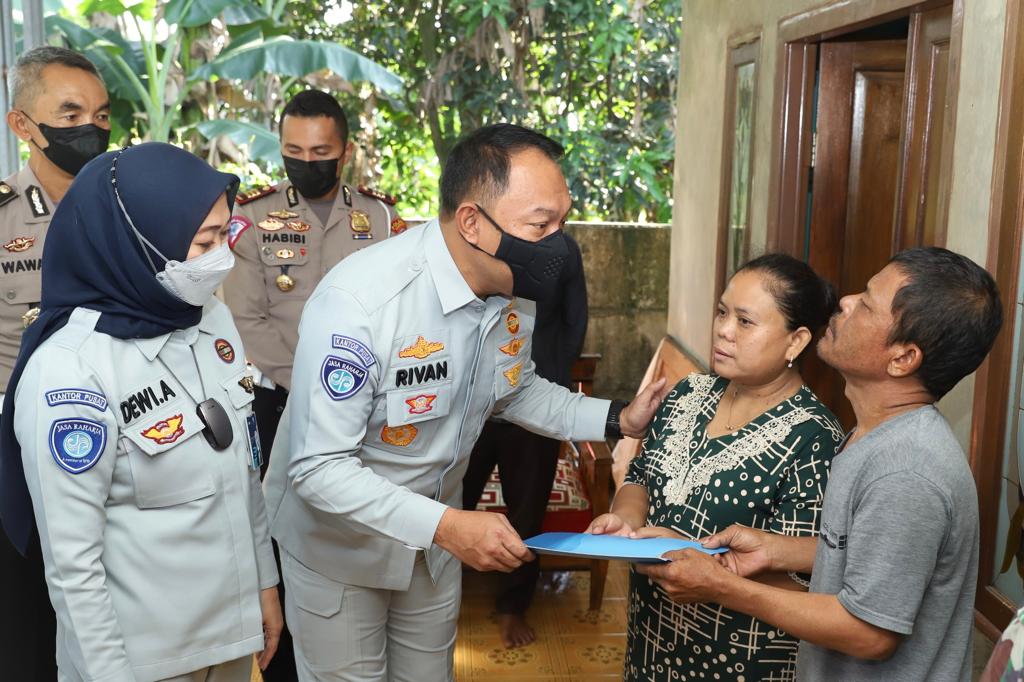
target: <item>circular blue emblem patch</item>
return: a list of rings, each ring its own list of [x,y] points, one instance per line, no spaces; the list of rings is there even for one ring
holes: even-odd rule
[[[62,468],[72,474],[78,474],[88,470],[100,459],[106,444],[106,425],[91,420],[71,418],[55,420],[51,425],[49,435],[49,445],[55,461]]]
[[[366,368],[355,362],[335,356],[328,356],[323,363],[321,373],[322,383],[330,398],[334,400],[343,400],[349,398],[360,390],[365,383],[368,373]]]

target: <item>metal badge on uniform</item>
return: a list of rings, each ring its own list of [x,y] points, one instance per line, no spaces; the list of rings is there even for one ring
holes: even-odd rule
[[[287,223],[287,227],[291,230],[297,232],[306,232],[310,230],[310,224],[300,220],[289,220]]]
[[[240,381],[239,379],[238,385],[244,389],[247,393],[251,394],[255,394],[255,381],[252,376],[247,374]]]
[[[406,221],[400,217],[396,216],[391,222],[390,229],[392,235],[397,235],[405,232],[408,228]]]
[[[220,338],[215,340],[214,346],[219,358],[226,363],[230,364],[235,360],[235,352],[232,344],[225,339]]]
[[[38,218],[51,214],[44,200],[42,190],[37,186],[33,185],[28,187],[27,192],[27,196],[29,200],[30,208],[34,217]]]
[[[93,467],[100,458],[106,446],[106,425],[87,419],[73,418],[55,420],[51,425],[49,433],[49,442],[51,453],[56,463],[63,469],[72,474],[80,474]]]
[[[298,205],[298,200],[297,191],[294,186],[289,186],[286,192],[287,199],[288,205],[290,208]]]
[[[276,257],[280,259],[291,259],[295,257],[295,253],[293,250],[284,248],[286,249],[280,249],[276,251]]]
[[[285,223],[277,218],[268,218],[259,222],[258,225],[261,229],[268,231],[279,231],[285,227]]]
[[[289,220],[298,217],[298,214],[292,211],[283,209],[269,212],[268,215],[270,217],[282,220]]]
[[[35,237],[16,237],[2,246],[9,252],[19,253],[27,250],[33,246],[35,241]]]
[[[0,182],[0,206],[7,204],[15,198],[17,194],[13,187],[4,182]]]
[[[253,412],[246,417],[246,425],[247,435],[250,457],[250,468],[254,471],[259,471],[263,464],[260,440],[257,423],[256,416]]]
[[[283,292],[291,291],[295,287],[296,283],[294,279],[290,276],[287,273],[288,266],[282,266],[282,272],[276,277],[275,282],[278,289]]]
[[[360,210],[352,210],[349,212],[350,222],[350,228],[353,233],[358,234],[366,234],[370,232],[371,228],[370,220],[368,214]]]
[[[35,306],[26,311],[22,316],[22,320],[23,328],[27,328],[38,319],[41,310],[39,306]]]

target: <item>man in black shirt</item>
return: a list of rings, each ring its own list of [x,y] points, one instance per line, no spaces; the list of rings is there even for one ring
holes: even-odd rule
[[[555,475],[561,442],[535,434],[509,422],[491,418],[486,424],[473,450],[463,484],[463,508],[470,510],[476,507],[488,478],[497,463],[509,520],[521,538],[528,538],[539,533]],[[570,253],[559,288],[560,296],[538,303],[532,350],[537,376],[570,388],[571,367],[582,350],[588,319],[587,293],[581,253],[578,245],[566,232],[565,237]],[[509,573],[499,574],[501,583],[496,600],[502,639],[506,647],[524,646],[535,640],[535,633],[524,619],[539,577],[539,563],[536,559]]]

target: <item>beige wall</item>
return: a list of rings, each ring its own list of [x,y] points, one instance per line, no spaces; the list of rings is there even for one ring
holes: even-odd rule
[[[772,138],[775,129],[774,106],[780,20],[798,13],[834,5],[853,5],[866,17],[892,6],[895,0],[684,0],[679,88],[668,332],[701,361],[707,364],[710,348],[723,148],[726,71],[730,38],[761,33],[757,81],[751,203],[751,246],[753,255],[764,250],[767,230]],[[985,257],[998,92],[1006,4],[1001,0],[965,0],[963,33],[947,246],[983,263]],[[973,376],[956,389],[939,405],[951,420],[961,442],[966,445],[970,424]]]

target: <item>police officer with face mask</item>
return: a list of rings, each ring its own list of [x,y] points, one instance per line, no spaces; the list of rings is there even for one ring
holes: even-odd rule
[[[50,596],[58,617],[57,660],[62,680],[249,682],[255,652],[263,668],[272,659],[281,625],[277,581],[259,475],[260,447],[242,344],[227,308],[213,297],[234,262],[225,241],[237,180],[173,145],[148,143],[98,156],[82,170],[55,214],[45,255],[41,315],[26,331],[0,421],[0,520],[13,545],[23,551],[35,525],[41,540]]]
[[[20,171],[0,182],[0,291],[0,400],[6,389],[17,356],[23,329],[36,317],[41,296],[41,261],[48,227],[55,210],[76,175],[86,162],[106,150],[110,134],[110,105],[107,93],[95,66],[81,54],[59,47],[43,46],[22,54],[7,75],[13,108],[5,117],[9,128],[28,145],[29,161]],[[4,538],[0,538],[0,629],[0,679],[50,681],[56,677],[53,649],[56,622],[47,596],[38,541],[31,541],[27,558],[17,553]]]
[[[642,435],[663,394],[664,382],[654,383],[630,405],[586,397],[537,377],[530,353],[536,301],[554,296],[569,253],[561,229],[572,203],[558,163],[563,147],[543,135],[518,126],[503,124],[484,127],[457,143],[446,162],[441,179],[442,217],[352,256],[334,268],[318,286],[303,313],[291,389],[266,486],[272,532],[281,549],[287,618],[293,637],[300,680],[452,680],[462,561],[479,570],[512,570],[533,557],[503,515],[460,510],[462,481],[474,443],[491,414],[556,439],[598,439],[612,434]]]

